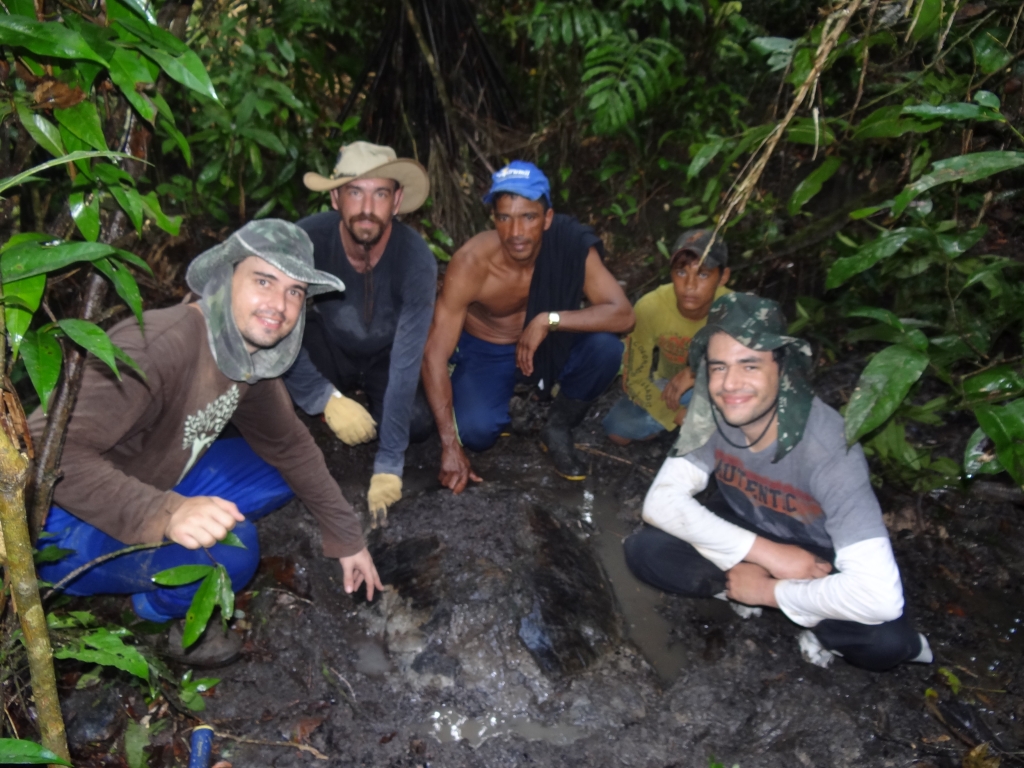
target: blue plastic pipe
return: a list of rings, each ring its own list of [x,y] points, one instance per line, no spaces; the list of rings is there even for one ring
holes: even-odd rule
[[[206,725],[200,725],[193,730],[191,738],[191,751],[188,768],[209,768],[210,763],[213,735],[213,727]]]

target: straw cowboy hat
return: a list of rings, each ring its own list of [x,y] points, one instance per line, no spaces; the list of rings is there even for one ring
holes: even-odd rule
[[[303,178],[305,186],[314,191],[329,191],[359,179],[372,178],[385,178],[397,181],[404,191],[398,214],[410,213],[421,207],[429,194],[430,185],[426,169],[414,159],[398,158],[393,148],[360,141],[341,147],[336,164],[329,178],[314,172],[307,172]]]

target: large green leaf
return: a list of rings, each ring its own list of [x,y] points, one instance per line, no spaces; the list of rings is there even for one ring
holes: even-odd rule
[[[948,120],[966,120],[999,121],[1005,119],[998,111],[980,105],[963,102],[958,102],[938,105],[914,105],[902,107],[903,113],[920,117]]]
[[[68,198],[69,207],[71,215],[83,237],[88,241],[95,242],[98,238],[100,230],[100,217],[99,196],[92,190],[86,190],[71,193]]]
[[[964,379],[963,384],[964,394],[967,400],[972,402],[988,400],[1001,399],[1011,395],[1024,394],[1024,374],[1014,365],[1007,364],[992,368]]]
[[[216,601],[221,609],[221,616],[225,631],[227,628],[227,621],[233,617],[235,597],[230,577],[224,565],[218,563],[216,578]]]
[[[697,176],[714,158],[721,150],[724,145],[724,139],[715,139],[701,147],[695,155],[689,166],[687,173],[687,180],[691,180]]]
[[[833,156],[828,158],[817,168],[801,181],[794,191],[788,205],[788,211],[790,215],[796,215],[802,206],[820,192],[822,185],[834,175],[841,165],[841,158]]]
[[[860,140],[880,138],[894,138],[909,132],[924,133],[934,130],[940,126],[943,121],[938,119],[924,120],[903,114],[903,107],[895,105],[878,108],[858,124],[853,136],[854,140]]]
[[[929,362],[928,356],[925,352],[903,345],[894,345],[884,349],[873,357],[862,373],[848,404],[845,414],[845,433],[848,444],[852,445],[865,435],[883,424],[895,411],[903,401],[912,386],[920,377]]]
[[[108,365],[120,380],[120,374],[117,365],[114,345],[105,331],[95,324],[88,321],[73,318],[59,320],[57,324],[70,339]]]
[[[144,119],[153,124],[156,115],[157,108],[147,95],[138,91],[137,84],[153,84],[154,80],[143,58],[138,52],[119,47],[111,59],[109,73],[111,79]]]
[[[13,355],[17,355],[25,334],[28,330],[33,316],[40,303],[46,284],[46,275],[38,275],[30,278],[10,282],[3,285],[3,293],[5,302],[4,309],[6,328]],[[20,300],[24,306],[19,307],[10,302],[11,297]]]
[[[60,136],[59,129],[39,112],[34,111],[17,103],[16,108],[20,122],[32,139],[51,155],[57,157],[67,154]]]
[[[20,350],[28,375],[39,398],[44,414],[47,410],[50,396],[58,381],[62,362],[62,348],[51,330],[40,331],[28,330],[24,335]]]
[[[97,150],[106,150],[107,146],[98,112],[95,105],[88,99],[68,109],[54,109],[54,116],[61,125],[88,145]]]
[[[42,163],[12,177],[0,179],[0,194],[33,178],[36,173],[45,169],[70,162],[81,161],[96,157],[119,158],[130,158],[131,156],[123,153],[106,151],[76,151],[59,158]]]
[[[989,151],[972,153],[938,161],[932,164],[932,171],[906,187],[895,199],[892,211],[893,216],[898,216],[903,212],[909,203],[922,193],[936,186],[955,181],[968,183],[980,180],[1001,172],[1019,167],[1024,165],[1024,152],[1006,151]]]
[[[73,765],[59,757],[51,751],[38,744],[30,741],[18,739],[0,739],[0,764],[55,764],[67,766]]]
[[[939,26],[942,9],[942,0],[918,0],[922,4],[917,14],[916,22],[911,35],[912,39],[916,42],[926,39],[935,33]]]
[[[251,139],[260,145],[278,154],[286,154],[286,149],[280,138],[270,131],[256,128],[243,127],[239,129],[239,134]]]
[[[142,195],[133,187],[116,184],[108,187],[108,189],[132,222],[138,234],[141,235],[143,222],[143,207]]]
[[[42,23],[23,16],[14,16],[0,13],[0,45],[26,49],[38,55],[67,59],[82,59],[91,60],[106,66],[107,62],[90,47],[81,35],[56,22]]]
[[[182,640],[182,645],[185,649],[190,646],[201,636],[207,625],[218,599],[218,580],[217,571],[213,569],[203,580],[198,589],[186,614],[185,625]],[[224,568],[219,564],[217,568]]]
[[[971,40],[977,65],[986,75],[991,74],[1007,66],[1013,59],[1013,55],[1006,47],[1010,32],[1004,28],[987,28],[976,33]]]
[[[128,305],[135,315],[140,326],[144,326],[142,299],[138,284],[126,266],[118,262],[103,258],[93,262],[95,267],[101,271],[113,284],[118,294]]]
[[[975,406],[974,411],[979,423],[985,434],[991,438],[995,445],[998,460],[1019,486],[1024,486],[1024,399],[1019,399],[1001,406],[984,404]]]
[[[824,119],[820,119],[816,122],[810,118],[796,118],[791,123],[786,133],[786,140],[790,142],[822,147],[828,146],[835,142],[835,133],[828,125]]]
[[[175,56],[189,51],[188,47],[180,40],[170,33],[152,23],[133,16],[121,16],[116,19],[116,23],[138,38],[159,49]]]
[[[181,565],[158,572],[151,577],[152,581],[163,586],[179,586],[195,582],[207,577],[215,568],[211,565]]]
[[[0,272],[4,283],[58,270],[78,261],[90,261],[116,253],[116,249],[109,245],[99,243],[77,242],[65,242],[52,245],[44,245],[37,243],[25,243],[4,251],[0,259]]]
[[[159,227],[173,236],[177,236],[179,232],[182,220],[182,216],[167,216],[163,211],[160,205],[159,200],[155,191],[152,191],[146,195],[141,197],[140,201],[146,213]]]
[[[86,662],[115,667],[145,680],[149,680],[149,668],[147,662],[135,647],[125,644],[119,636],[104,628],[99,628],[82,637],[77,647],[67,646],[54,651],[54,658],[71,658]]]
[[[883,235],[861,246],[854,255],[837,259],[829,270],[826,282],[826,289],[832,289],[841,285],[854,276],[868,269],[880,261],[893,255],[909,241],[929,232],[918,228],[899,228]]]

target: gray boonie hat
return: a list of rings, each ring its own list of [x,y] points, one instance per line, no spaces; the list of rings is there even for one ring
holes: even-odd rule
[[[191,290],[198,294],[203,294],[204,288],[221,264],[235,264],[250,256],[259,257],[291,278],[307,283],[307,295],[311,296],[330,291],[345,291],[344,282],[329,273],[314,269],[313,244],[306,232],[295,224],[279,219],[263,219],[250,222],[235,232],[224,242],[202,253],[191,262],[186,273],[186,280]]]
[[[681,254],[688,253],[701,257],[713,234],[713,229],[691,229],[681,234],[676,240],[671,249],[670,267]],[[715,241],[707,255],[704,263],[711,269],[728,266],[728,249],[726,243],[719,237]]]

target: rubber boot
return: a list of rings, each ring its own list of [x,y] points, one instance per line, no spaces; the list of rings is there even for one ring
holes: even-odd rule
[[[550,454],[557,474],[569,480],[580,481],[586,478],[586,465],[575,450],[572,429],[581,423],[590,406],[589,402],[571,399],[559,394],[553,401],[547,422],[540,434],[541,448]]]

